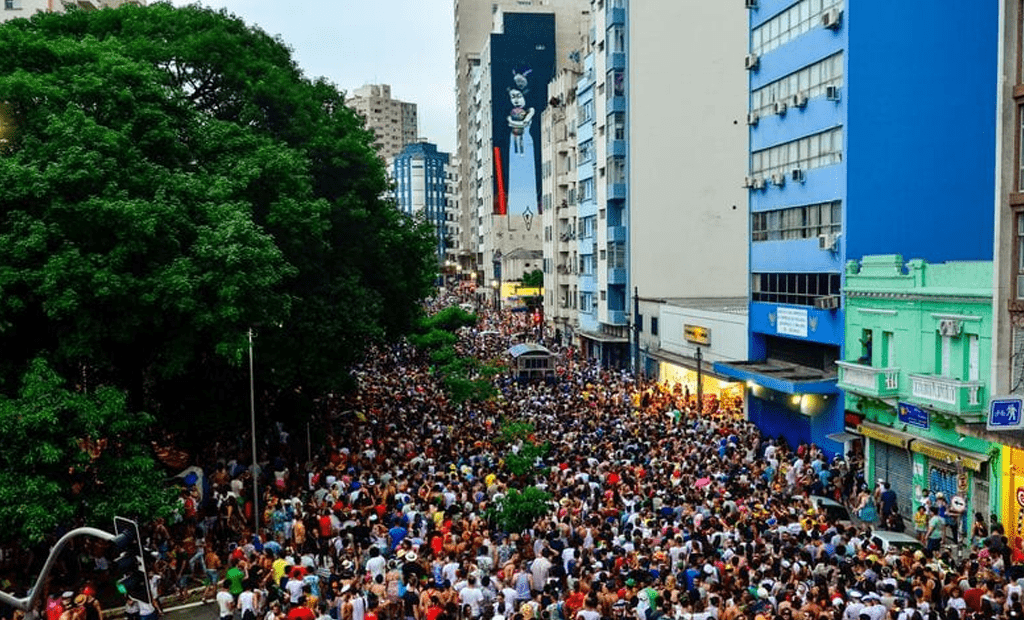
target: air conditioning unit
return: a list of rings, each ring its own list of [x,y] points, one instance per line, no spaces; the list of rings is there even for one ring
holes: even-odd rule
[[[747,176],[748,177],[744,177],[743,188],[753,188],[755,180],[757,180],[753,177]]]
[[[758,7],[758,0],[744,0],[745,2],[745,8],[750,9],[757,9]]]
[[[792,181],[802,183],[805,181],[805,176],[803,170],[799,168],[795,168],[791,170],[790,176]]]
[[[962,325],[960,321],[955,319],[943,319],[939,321],[939,333],[943,336],[959,336],[961,331]]]
[[[792,104],[794,108],[802,108],[806,107],[808,100],[807,94],[800,92],[792,95]]]
[[[744,64],[746,70],[755,71],[759,68],[759,56],[756,54],[749,54],[745,57]]]
[[[837,295],[829,295],[825,296],[816,297],[814,301],[814,307],[818,309],[827,310],[834,310],[840,308],[841,298]]]
[[[832,85],[834,86],[827,86],[825,90],[826,99],[832,101],[839,101],[841,97],[841,92],[840,87]]]
[[[840,26],[842,11],[843,10],[834,8],[826,11],[822,14],[821,21],[822,26],[828,29],[837,30]]]
[[[765,189],[766,185],[765,179],[760,177],[754,177],[751,187],[752,189],[761,190]]]
[[[782,101],[776,101],[774,104],[774,110],[775,114],[780,115],[784,115],[787,110],[787,104]]]
[[[751,111],[747,115],[747,125],[754,126],[758,125],[759,119],[759,113]]]
[[[836,248],[838,236],[834,234],[819,234],[818,238],[819,244],[818,246],[820,250],[825,250],[834,251]]]
[[[784,187],[786,179],[786,175],[781,173],[771,175],[771,180],[772,184],[778,187]]]

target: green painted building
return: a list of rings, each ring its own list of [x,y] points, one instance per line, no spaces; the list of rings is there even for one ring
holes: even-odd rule
[[[1001,473],[998,444],[958,433],[955,425],[984,422],[988,406],[992,323],[992,262],[951,262],[931,265],[919,259],[904,263],[900,255],[879,255],[848,262],[846,270],[845,301],[845,360],[839,361],[839,387],[844,391],[849,445],[864,447],[866,479],[873,485],[877,479],[888,480],[897,493],[901,513],[908,519],[916,508],[923,488],[943,492],[948,499],[959,494],[967,504],[967,524],[975,511],[987,515],[998,509]]]

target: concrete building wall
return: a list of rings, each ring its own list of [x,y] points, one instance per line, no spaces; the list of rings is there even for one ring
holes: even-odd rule
[[[360,114],[366,121],[366,126],[373,131],[376,137],[374,144],[381,157],[387,161],[400,153],[405,145],[417,142],[417,104],[405,102],[392,98],[390,84],[368,84],[354,90],[346,100],[346,104]]]
[[[1024,394],[1024,285],[1024,270],[1020,269],[1021,245],[1017,220],[1024,211],[1021,180],[1021,146],[1019,142],[1021,115],[1014,92],[1022,86],[1020,45],[1021,21],[1021,4],[1016,0],[999,0],[997,108],[995,179],[993,282],[994,303],[993,316],[993,342],[991,378],[993,395]]]
[[[125,4],[145,4],[145,0],[0,0],[0,23],[19,18],[27,18],[40,11],[59,12],[64,12],[67,6],[75,6],[83,10],[96,10],[104,8],[116,8]]]
[[[629,3],[628,93],[628,135],[630,278],[642,296],[733,296],[746,294],[748,234],[745,190],[741,187],[747,163],[746,82],[742,56],[747,46],[747,14],[738,3],[697,0],[641,1]]]

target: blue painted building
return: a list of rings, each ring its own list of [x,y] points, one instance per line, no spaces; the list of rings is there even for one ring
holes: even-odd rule
[[[627,68],[627,0],[609,0],[592,4],[590,46],[584,59],[584,71],[577,88],[578,213],[577,217],[580,266],[579,335],[582,354],[604,367],[627,368],[632,364],[629,333],[630,306],[627,189]]]
[[[793,447],[800,441],[814,442],[830,453],[842,451],[845,413],[840,390],[836,386],[836,360],[843,359],[844,335],[843,285],[845,260],[872,254],[900,254],[935,262],[954,260],[988,260],[992,258],[997,9],[995,0],[945,4],[941,10],[922,10],[920,3],[826,0],[747,0],[750,22],[748,55],[750,156],[748,177],[750,221],[750,361],[715,364],[717,372],[747,382],[748,417],[769,435],[784,437]]]
[[[422,217],[433,225],[436,233],[438,263],[443,264],[445,259],[450,222],[448,221],[450,210],[446,209],[447,204],[446,185],[446,171],[449,161],[449,154],[438,150],[436,145],[428,142],[421,142],[405,146],[400,154],[394,158],[391,171],[395,186],[395,198],[401,211],[411,215],[417,215],[422,213]]]

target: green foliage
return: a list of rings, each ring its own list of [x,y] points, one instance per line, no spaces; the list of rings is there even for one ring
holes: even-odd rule
[[[129,409],[152,410],[163,426],[201,433],[204,425],[222,427],[246,416],[238,397],[247,392],[247,329],[256,326],[256,379],[262,407],[275,403],[289,413],[350,382],[347,367],[368,345],[408,333],[422,314],[419,302],[430,293],[436,266],[430,225],[404,215],[383,197],[388,185],[384,164],[372,148],[373,137],[333,84],[304,78],[283,42],[221,11],[159,3],[111,10],[40,14],[0,26],[0,96],[15,126],[0,163],[0,394],[14,394],[32,359],[43,355],[57,372],[70,377],[84,368],[91,381],[124,389]]]
[[[419,323],[419,327],[421,331],[425,331],[433,329],[437,330],[441,330],[452,333],[463,327],[469,327],[477,324],[478,318],[476,314],[467,312],[458,306],[450,306],[428,317],[423,318]]]
[[[522,279],[522,284],[524,287],[537,288],[543,287],[544,280],[543,275],[543,271],[539,269],[534,270],[525,274]]]
[[[19,540],[37,544],[61,526],[67,526],[81,518],[87,525],[108,528],[114,514],[147,518],[169,515],[175,493],[164,486],[164,476],[156,467],[145,433],[154,420],[149,414],[128,411],[123,391],[110,387],[101,387],[90,393],[70,390],[63,380],[44,359],[34,359],[30,363],[16,397],[0,396],[0,468],[5,473],[0,479],[0,519],[5,525],[0,541]]]
[[[455,361],[457,355],[454,348],[450,346],[446,346],[435,350],[430,355],[430,359],[433,364],[443,367]]]
[[[460,404],[466,402],[482,402],[494,398],[497,394],[497,390],[490,381],[483,379],[469,379],[462,375],[447,375],[444,379],[444,387],[452,404]]]
[[[429,352],[440,350],[447,347],[450,348],[457,342],[457,337],[449,332],[434,329],[422,334],[412,334],[407,338],[411,344],[419,349]]]
[[[521,492],[515,489],[510,489],[504,497],[498,500],[489,513],[489,517],[494,520],[501,529],[509,533],[518,533],[530,528],[536,521],[550,512],[551,494],[534,486],[528,486]]]
[[[504,457],[505,466],[507,470],[515,476],[520,477],[529,475],[537,471],[536,462],[538,458],[546,456],[550,449],[550,444],[546,442],[542,444],[537,444],[527,441],[522,444],[517,452],[509,451]]]
[[[510,444],[519,441],[526,441],[533,435],[535,428],[533,424],[525,421],[517,421],[505,420],[499,430],[498,435],[494,442],[498,444]]]

